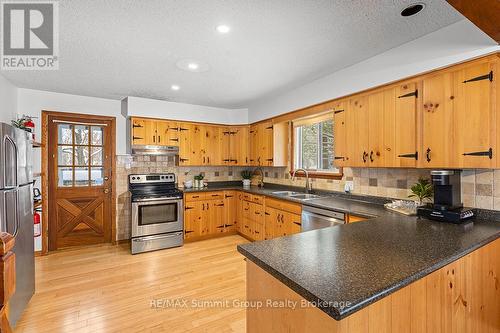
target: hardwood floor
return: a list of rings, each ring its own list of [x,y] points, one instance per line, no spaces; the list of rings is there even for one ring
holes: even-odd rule
[[[36,293],[17,325],[15,332],[163,332],[245,332],[245,308],[232,306],[234,300],[245,300],[245,264],[242,256],[236,251],[236,244],[248,242],[240,236],[229,236],[221,238],[187,244],[183,247],[131,256],[128,245],[103,245],[62,251],[36,258]],[[219,303],[215,306],[182,308],[182,302],[175,308],[161,305],[160,301],[177,299],[192,301],[205,300],[228,300],[229,306]],[[158,308],[153,308],[151,303],[158,299]]]

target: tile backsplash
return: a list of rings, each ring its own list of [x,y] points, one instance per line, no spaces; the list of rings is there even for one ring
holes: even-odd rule
[[[183,167],[175,166],[173,158],[164,156],[141,156],[119,155],[117,159],[117,210],[116,214],[117,232],[117,240],[130,239],[130,216],[131,210],[127,179],[128,175],[134,173],[150,173],[171,172],[176,173],[180,187],[185,180],[193,179],[194,174],[204,173],[206,182],[241,180],[240,172],[245,169],[253,169],[249,167],[232,167],[228,166],[212,167]],[[342,180],[318,179],[312,179],[313,188],[334,191],[344,191],[345,181],[352,181],[354,185],[353,193],[358,194],[379,196],[402,199],[407,199],[410,192],[409,188],[421,177],[430,177],[430,170],[424,169],[399,169],[381,168],[377,169],[359,168],[344,168],[344,174]],[[500,170],[463,170],[461,175],[462,183],[462,200],[465,206],[478,208],[500,210]],[[265,182],[286,185],[305,186],[305,179],[301,178],[292,181],[288,168],[263,167]]]

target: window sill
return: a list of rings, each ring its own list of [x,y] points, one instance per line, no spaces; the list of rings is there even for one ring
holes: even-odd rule
[[[342,168],[340,168],[339,173],[332,173],[316,171],[310,171],[308,172],[309,178],[326,179],[328,179],[341,180],[343,176]],[[296,174],[297,177],[305,177],[305,173],[302,171],[298,171]],[[292,176],[294,171],[292,170],[289,172],[291,177]]]

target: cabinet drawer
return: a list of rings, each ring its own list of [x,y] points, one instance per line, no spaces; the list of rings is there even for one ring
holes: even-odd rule
[[[257,203],[257,204],[262,205],[264,202],[264,196],[257,195],[253,195],[252,198],[252,202]]]
[[[188,193],[184,194],[185,201],[188,202],[205,200],[206,198],[206,193],[202,193],[200,192],[198,193]]]
[[[242,195],[242,199],[246,201],[252,201],[253,195],[249,193],[243,193]]]
[[[222,191],[218,192],[213,192],[205,193],[205,199],[210,200],[220,199],[224,199],[224,192]]]
[[[268,197],[266,200],[266,206],[284,211],[290,212],[291,213],[300,215],[301,213],[301,206],[302,205],[289,202]]]

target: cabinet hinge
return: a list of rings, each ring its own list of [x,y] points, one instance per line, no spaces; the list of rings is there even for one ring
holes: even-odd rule
[[[272,125],[268,127],[265,128],[268,129],[273,129],[273,125]]]
[[[488,159],[492,159],[493,157],[493,152],[492,148],[490,148],[486,151],[472,152],[468,153],[464,153],[461,155],[466,156],[486,156],[490,158]]]
[[[408,154],[401,154],[397,156],[400,158],[415,158],[413,159],[418,160],[418,152],[414,152],[416,153]]]
[[[336,114],[344,112],[346,110],[338,110],[333,112],[335,113],[333,114]]]
[[[144,138],[140,137],[133,136],[132,139],[135,140],[141,140]]]
[[[273,160],[273,158],[269,158],[271,159],[266,159],[266,161],[272,162]]]
[[[408,97],[415,96],[416,99],[418,96],[418,89],[413,92],[408,93],[400,96],[397,97],[399,98],[404,98]]]
[[[194,208],[194,207],[185,206],[185,210],[195,209]]]
[[[229,195],[225,195],[225,198],[231,198],[235,196]]]
[[[342,156],[336,156],[335,155],[334,160],[344,160],[344,157]]]
[[[195,231],[188,230],[185,230],[185,234],[191,233]]]
[[[215,206],[219,207],[223,207],[225,205],[223,204],[215,204]]]
[[[170,139],[170,141],[174,141],[177,142],[180,140],[176,138],[172,138],[174,139]]]
[[[143,128],[143,126],[138,124],[133,124],[133,128]]]
[[[232,133],[228,131],[224,131],[223,133],[222,131],[223,135],[228,135]]]
[[[179,130],[180,131],[186,131],[189,129],[180,127]]]
[[[480,76],[467,80],[463,81],[463,83],[473,82],[477,81],[484,80],[488,79],[491,83],[493,80],[493,71],[488,72],[490,73]]]
[[[180,158],[179,161],[182,162],[188,161],[190,159]]]

